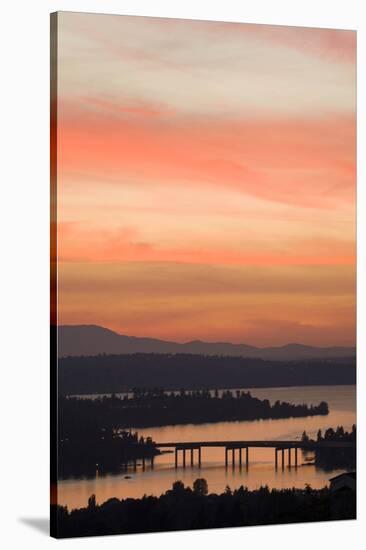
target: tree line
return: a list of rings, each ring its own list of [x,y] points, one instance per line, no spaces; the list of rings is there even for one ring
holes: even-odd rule
[[[335,441],[354,442],[355,445],[351,447],[341,448],[322,447],[321,445],[314,448],[314,461],[316,466],[326,471],[331,471],[338,468],[343,468],[352,469],[356,468],[356,426],[355,423],[349,432],[345,430],[343,426],[338,426],[335,430],[331,427],[327,428],[324,433],[319,429],[317,433],[316,439],[310,438],[305,430],[302,435],[302,441],[309,442],[320,443],[328,441]],[[305,455],[310,453],[303,452]]]
[[[356,503],[355,492],[345,491],[334,494],[327,488],[315,490],[308,486],[304,489],[270,489],[265,486],[251,492],[243,486],[233,491],[228,487],[222,494],[209,494],[206,479],[198,479],[193,483],[193,488],[187,487],[180,481],[176,481],[171,488],[159,497],[145,496],[139,500],[130,498],[123,500],[113,498],[99,505],[94,495],[90,496],[87,508],[69,511],[66,507],[58,506],[52,507],[52,524],[57,526],[57,537],[68,537],[136,533],[245,526],[299,522],[308,522],[347,519],[354,519],[356,515]]]
[[[193,391],[189,392],[183,389],[179,392],[167,392],[162,389],[153,390],[135,390],[132,395],[126,395],[121,397],[113,395],[95,399],[84,399],[76,397],[59,398],[59,415],[60,433],[69,436],[75,431],[82,429],[83,433],[96,428],[114,429],[119,428],[162,426],[166,425],[199,423],[277,418],[302,417],[318,415],[327,415],[329,411],[327,403],[323,401],[317,405],[295,404],[278,400],[272,405],[268,399],[262,400],[252,396],[250,392],[238,390],[234,392],[228,390],[219,395],[218,391]]]
[[[190,389],[248,387],[267,387],[313,385],[355,384],[356,380],[355,358],[290,361],[283,362],[239,357],[210,356],[183,354],[132,354],[130,355],[103,355],[92,357],[68,357],[59,360],[58,373],[58,389],[60,394],[77,394],[122,392],[141,386],[151,389],[161,385],[167,389],[177,389],[184,387]]]
[[[101,473],[110,472],[108,473],[119,472],[124,466],[126,470],[128,463],[143,459],[152,460],[160,453],[151,437],[139,436],[138,432],[128,430],[99,427],[93,420],[79,424],[78,420],[74,420],[74,425],[65,430],[65,423],[60,423],[62,427],[59,433],[58,448],[58,474],[60,478],[87,476],[94,477],[97,471]]]

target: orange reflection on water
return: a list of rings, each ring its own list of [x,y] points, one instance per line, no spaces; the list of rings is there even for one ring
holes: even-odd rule
[[[144,471],[140,460],[135,471],[131,468],[116,475],[104,475],[98,474],[92,479],[65,480],[58,483],[58,493],[59,504],[66,505],[71,509],[86,506],[90,494],[95,494],[99,504],[113,497],[121,499],[131,497],[138,498],[144,495],[159,495],[171,487],[173,482],[178,479],[191,487],[196,477],[203,477],[208,480],[209,492],[221,493],[227,484],[233,489],[243,485],[251,489],[266,485],[279,488],[292,487],[302,488],[308,483],[315,488],[324,487],[330,478],[341,471],[325,472],[312,466],[305,465],[305,458],[299,451],[299,467],[287,467],[288,456],[286,452],[286,466],[282,470],[279,458],[279,469],[275,468],[275,449],[253,448],[249,449],[249,466],[247,471],[245,464],[245,451],[243,455],[243,466],[240,470],[238,465],[233,469],[229,458],[229,467],[225,469],[225,448],[203,448],[201,469],[197,465],[197,459],[194,467],[190,467],[190,455],[187,455],[187,467],[183,469],[181,458],[178,469],[174,468],[174,453],[166,453],[156,457],[153,470],[148,461]],[[251,394],[260,398],[287,400],[293,403],[318,403],[323,399],[328,402],[330,409],[329,415],[300,418],[238,422],[226,422],[210,424],[169,426],[143,429],[138,431],[144,436],[151,435],[156,442],[172,441],[177,442],[182,441],[294,439],[300,438],[305,429],[309,435],[314,436],[319,428],[324,429],[341,425],[348,430],[356,420],[356,398],[354,386],[338,386],[318,387],[252,389]]]

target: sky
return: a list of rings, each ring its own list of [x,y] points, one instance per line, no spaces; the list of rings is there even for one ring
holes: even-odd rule
[[[356,33],[351,31],[60,12],[58,22],[58,163],[57,167],[58,249],[58,323],[63,324],[97,324],[127,335],[154,337],[182,342],[196,340],[241,342],[259,346],[280,345],[292,342],[323,346],[355,344],[355,337]]]

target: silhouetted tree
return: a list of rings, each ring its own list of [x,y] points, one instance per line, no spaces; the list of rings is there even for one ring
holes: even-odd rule
[[[199,478],[194,481],[193,486],[193,491],[196,495],[200,495],[203,496],[208,494],[208,485],[206,479],[202,478]]]
[[[88,509],[90,509],[91,510],[96,508],[96,499],[95,494],[94,494],[90,496],[88,500]]]
[[[232,491],[227,490],[221,495],[207,494],[205,480],[199,479],[193,484],[200,490],[192,491],[179,484],[176,490],[170,490],[158,497],[146,496],[140,499],[132,499],[120,500],[113,498],[100,505],[96,505],[94,499],[90,497],[88,507],[69,512],[64,506],[52,507],[51,513],[58,530],[58,536],[64,537],[127,533],[142,533],[152,531],[162,531],[200,528],[221,527],[298,522],[320,521],[355,518],[356,508],[355,492],[343,491],[335,495],[326,488],[315,490],[308,485],[303,489],[271,489],[264,487],[251,491],[242,486]]]
[[[316,466],[329,471],[335,468],[354,468],[356,465],[356,426],[353,424],[351,432],[345,431],[343,426],[338,426],[335,431],[332,427],[326,429],[323,437],[321,430],[318,431],[317,436],[317,442],[320,443],[328,441],[333,441],[352,442],[355,444],[350,446],[337,448],[328,447],[325,445],[315,447],[315,462]]]
[[[178,480],[174,482],[173,481],[172,487],[172,491],[175,493],[180,493],[184,492],[185,488],[184,484],[182,481]]]

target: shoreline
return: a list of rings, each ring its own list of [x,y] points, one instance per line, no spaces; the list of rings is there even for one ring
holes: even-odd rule
[[[243,391],[247,390],[249,391],[254,389],[257,390],[265,389],[278,390],[285,390],[291,388],[308,388],[325,387],[332,386],[330,387],[354,386],[356,389],[356,385],[354,382],[344,383],[338,383],[326,382],[328,383],[310,384],[293,384],[277,386],[267,385],[231,386],[224,386],[208,388],[207,386],[189,388],[185,388],[186,392],[202,391],[205,390],[212,391],[219,390],[226,391],[230,390],[232,391],[239,390]],[[119,396],[123,396],[134,393],[132,388],[121,391],[109,392],[83,392],[75,394],[64,394],[64,397],[69,398],[81,398],[86,399],[90,396],[92,399],[96,396],[105,397],[109,397],[113,395]],[[164,392],[179,392],[181,388],[164,388]],[[154,388],[145,388],[148,390]]]

